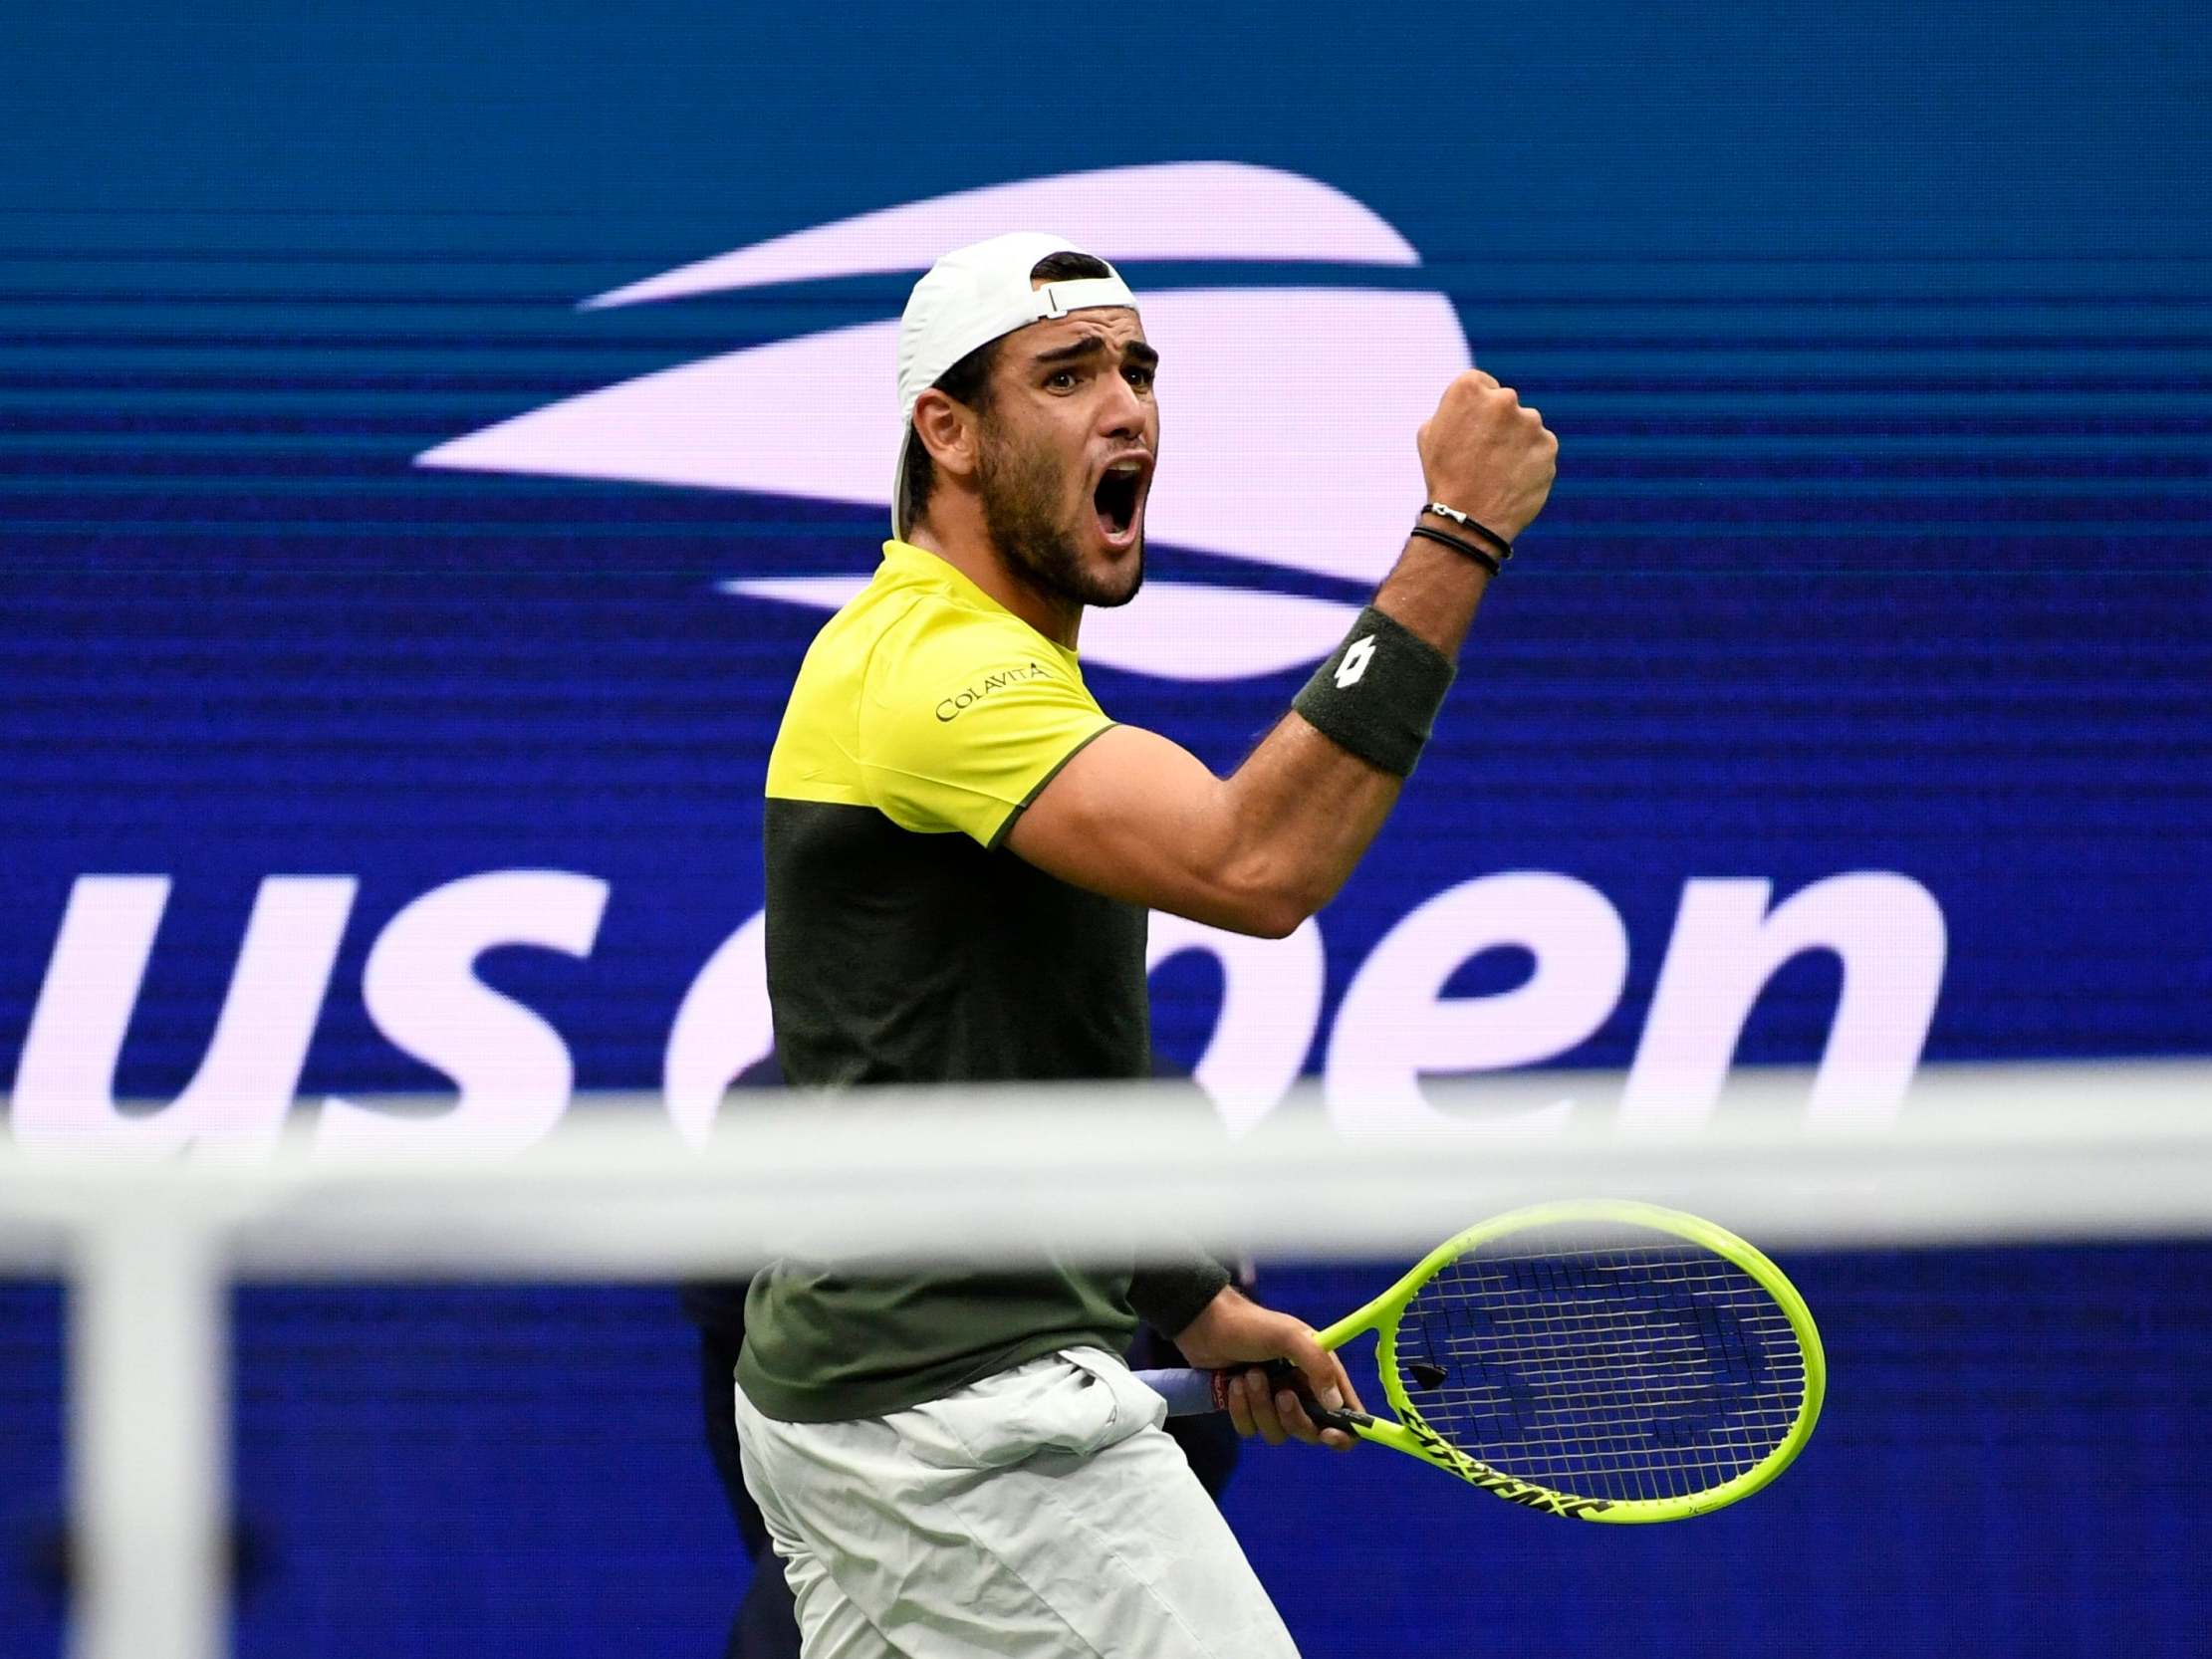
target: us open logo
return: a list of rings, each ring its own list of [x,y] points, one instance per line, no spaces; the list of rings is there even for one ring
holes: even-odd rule
[[[1162,466],[1147,508],[1148,539],[1269,571],[1294,571],[1371,589],[1389,570],[1423,486],[1413,438],[1446,383],[1473,360],[1456,312],[1442,292],[1357,285],[1361,273],[1418,269],[1420,256],[1393,226],[1350,195],[1306,176],[1241,163],[1187,162],[1101,170],[1008,183],[884,209],[738,249],[584,301],[591,311],[807,281],[922,269],[947,249],[1020,225],[1054,230],[1115,263],[1189,261],[1346,266],[1342,286],[1138,289],[1145,331],[1164,356]],[[879,507],[887,517],[897,432],[894,319],[735,351],[572,397],[445,443],[416,457],[426,467],[726,489]],[[1319,661],[1337,647],[1359,604],[1250,586],[1153,580],[1130,605],[1086,618],[1085,659],[1110,668],[1175,680],[1233,681]],[[872,555],[847,576],[743,575],[721,584],[732,594],[835,610],[869,580]]]
[[[1351,629],[1356,605],[1258,586],[1291,571],[1365,592],[1384,575],[1422,493],[1412,434],[1470,353],[1444,296],[1402,285],[1419,258],[1396,231],[1357,201],[1308,178],[1232,163],[1186,163],[1044,178],[916,203],[760,243],[585,302],[588,310],[869,272],[903,271],[1009,224],[1042,224],[1117,261],[1318,262],[1347,268],[1343,286],[1165,289],[1142,297],[1145,328],[1170,362],[1164,469],[1148,510],[1154,540],[1247,566],[1255,585],[1149,582],[1135,603],[1087,620],[1085,654],[1111,667],[1175,680],[1230,681],[1322,660]],[[1216,958],[1224,985],[1216,1028],[1193,1073],[1233,1129],[1250,1129],[1285,1099],[1314,1054],[1328,1110],[1353,1134],[1544,1133],[1563,1127],[1574,1102],[1538,1073],[1512,1110],[1468,1120],[1427,1100],[1424,1075],[1511,1072],[1571,1052],[1610,1018],[1628,989],[1628,928],[1606,895],[1567,873],[1505,869],[1422,895],[1368,948],[1331,1012],[1320,920],[1277,940],[1232,935],[1164,912],[1151,918],[1147,963],[1198,950]],[[292,1109],[361,882],[350,874],[271,874],[260,883],[218,1024],[190,1084],[158,1110],[124,1109],[115,1072],[173,882],[168,875],[87,873],[74,882],[23,1046],[8,1121],[19,1142],[76,1147],[271,1146]],[[1807,1101],[1814,1120],[1879,1123],[1902,1103],[1934,1011],[1948,943],[1941,909],[1929,891],[1898,872],[1851,869],[1780,894],[1761,876],[1688,877],[1661,965],[1619,1107],[1622,1122],[1682,1124],[1713,1109],[1761,987],[1806,951],[1831,951],[1843,963],[1843,993]],[[416,458],[429,467],[726,488],[886,508],[896,428],[889,320],[734,352],[574,397],[449,442]],[[477,975],[482,955],[513,946],[590,957],[610,898],[610,882],[583,870],[478,870],[416,895],[380,928],[361,972],[363,1006],[390,1045],[453,1079],[453,1107],[427,1116],[330,1097],[316,1111],[315,1144],[328,1149],[522,1148],[552,1131],[570,1102],[577,1070],[565,1035]],[[729,1083],[773,1050],[760,912],[731,931],[693,976],[668,1027],[662,1089],[672,1125],[691,1142],[708,1138]],[[835,609],[867,580],[859,549],[848,577],[742,574],[722,586],[750,598]],[[1460,964],[1498,947],[1526,950],[1535,965],[1525,984],[1480,998],[1450,994]],[[1372,640],[1358,640],[1338,667],[1348,686],[1373,670]],[[1396,288],[1358,287],[1359,268],[1399,268]]]

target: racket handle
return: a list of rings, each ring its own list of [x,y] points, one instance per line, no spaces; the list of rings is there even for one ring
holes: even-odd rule
[[[1209,1370],[1186,1368],[1166,1368],[1134,1371],[1134,1376],[1166,1399],[1169,1416],[1199,1415],[1223,1409],[1225,1405],[1217,1393],[1217,1373]]]
[[[1169,1416],[1197,1415],[1226,1409],[1226,1390],[1231,1373],[1204,1369],[1171,1368],[1134,1371],[1133,1375],[1167,1400]],[[1278,1359],[1267,1367],[1280,1383],[1295,1387],[1304,1400],[1308,1415],[1317,1426],[1353,1432],[1357,1426],[1373,1422],[1363,1413],[1329,1411],[1310,1397],[1292,1362]]]

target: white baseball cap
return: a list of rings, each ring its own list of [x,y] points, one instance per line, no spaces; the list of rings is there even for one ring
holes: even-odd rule
[[[918,396],[969,353],[1020,328],[1082,309],[1136,306],[1136,301],[1118,274],[1033,286],[1031,272],[1049,254],[1086,252],[1067,237],[1023,230],[995,237],[949,252],[916,282],[904,310],[899,331],[897,372],[903,433],[894,470],[892,492],[893,536],[905,538],[901,494],[908,447],[914,440],[912,414]]]

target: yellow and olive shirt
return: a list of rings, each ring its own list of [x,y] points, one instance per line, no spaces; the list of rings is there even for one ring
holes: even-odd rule
[[[768,976],[779,1060],[795,1086],[1136,1077],[1149,1072],[1144,909],[1059,881],[1001,845],[1016,817],[1075,754],[1112,725],[1085,685],[1075,652],[1043,637],[934,553],[893,540],[870,584],[823,628],[804,659],[770,760],[764,828]],[[1046,1263],[1027,1269],[886,1268],[861,1272],[785,1259],[768,1267],[750,1287],[738,1381],[764,1415],[791,1422],[885,1415],[1064,1346],[1126,1347],[1139,1313],[1172,1333],[1196,1314],[1228,1279],[1218,1264],[1188,1257],[1139,1270]]]

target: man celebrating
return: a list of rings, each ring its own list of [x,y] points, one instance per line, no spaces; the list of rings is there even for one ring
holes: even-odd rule
[[[870,585],[824,627],[802,665],[769,766],[765,828],[769,983],[781,1063],[794,1084],[1137,1077],[1149,1071],[1144,933],[1150,907],[1242,932],[1282,937],[1331,898],[1377,831],[1427,736],[1485,585],[1550,494],[1557,444],[1537,415],[1485,373],[1462,373],[1417,436],[1429,496],[1375,600],[1253,754],[1225,781],[1168,738],[1108,720],[1085,685],[1075,651],[1085,606],[1127,603],[1143,580],[1143,514],[1158,455],[1157,354],[1144,338],[1135,299],[1110,267],[1052,235],[1016,232],[951,253],[917,283],[901,321],[898,379],[907,425],[895,481],[894,536]],[[1357,1405],[1348,1376],[1302,1321],[1255,1305],[1206,1259],[1169,1259],[1114,1271],[1088,1264],[991,1271],[775,1263],[751,1287],[735,1403],[745,1476],[787,1563],[809,1659],[1285,1659],[1296,1650],[1232,1537],[1159,1424],[1165,1408],[1117,1359],[1141,1315],[1200,1367],[1248,1364],[1229,1400],[1238,1432],[1348,1447],[1259,1365],[1287,1358],[1325,1406]]]

